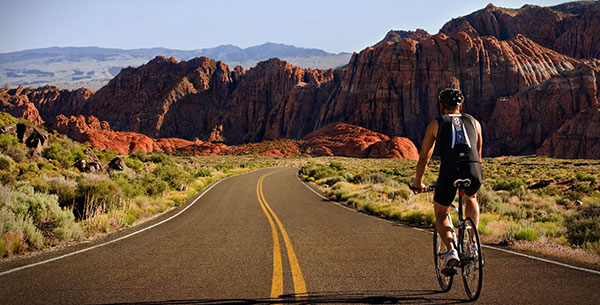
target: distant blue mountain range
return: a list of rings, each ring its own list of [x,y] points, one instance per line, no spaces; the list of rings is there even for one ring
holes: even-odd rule
[[[240,65],[247,69],[253,66],[259,61],[275,57],[288,61],[293,64],[307,68],[318,68],[325,69],[338,67],[347,63],[351,55],[350,53],[333,54],[319,49],[295,47],[295,46],[269,42],[261,45],[244,48],[232,45],[222,45],[217,47],[192,50],[181,50],[162,48],[124,49],[92,47],[53,47],[6,53],[0,53],[0,87],[6,86],[11,87],[22,85],[34,87],[49,84],[65,88],[87,87],[96,90],[105,84],[124,67],[141,65],[159,55],[175,58],[180,61],[202,56],[222,61],[231,66]]]

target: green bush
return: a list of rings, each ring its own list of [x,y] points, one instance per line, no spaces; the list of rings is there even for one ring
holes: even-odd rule
[[[342,181],[346,181],[345,180],[343,177],[339,176],[335,176],[330,178],[329,178],[325,180],[324,184],[329,185],[327,186],[332,186],[338,182]]]
[[[205,168],[201,168],[196,172],[195,176],[198,177],[208,177],[212,176],[212,175],[211,171]]]
[[[142,179],[142,184],[147,195],[152,196],[158,195],[169,189],[169,184],[158,177],[152,173],[147,173]]]
[[[140,159],[131,157],[132,156],[128,156],[124,158],[124,161],[127,167],[131,168],[133,170],[138,173],[143,169],[144,165],[144,164]]]
[[[0,134],[0,149],[4,151],[5,150],[10,147],[13,147],[18,146],[19,142],[17,138],[13,135],[8,133],[3,133],[5,134]]]
[[[496,182],[493,187],[494,190],[502,190],[511,191],[515,190],[524,186],[526,186],[526,183],[520,178],[512,178],[514,179],[506,180],[501,180]]]
[[[35,248],[40,248],[49,243],[53,243],[56,240],[60,241],[79,240],[82,236],[82,229],[75,221],[74,216],[71,210],[59,207],[57,195],[35,192],[33,187],[26,183],[21,183],[13,189],[0,186],[0,192],[8,194],[0,203],[0,209],[3,209],[2,216],[3,225],[0,233],[11,231],[21,231],[25,236],[27,244]]]
[[[191,176],[188,172],[183,170],[180,166],[174,163],[172,164],[164,164],[162,163],[157,165],[155,169],[151,172],[157,177],[165,182],[173,189],[179,190],[183,188],[181,187],[188,184],[193,180]]]
[[[43,149],[42,156],[50,160],[55,160],[61,163],[62,165],[67,167],[72,165],[75,162],[81,160],[86,159],[86,156],[80,148],[76,147],[69,149],[58,143],[55,143]]]
[[[125,196],[129,198],[134,198],[146,194],[145,186],[139,181],[141,180],[135,179],[130,177],[124,173],[117,173],[112,175],[111,174],[111,179],[118,185],[123,192]]]
[[[222,163],[215,166],[215,169],[222,172],[226,172],[234,168],[234,166],[232,164]]]
[[[584,207],[578,212],[566,220],[566,226],[567,230],[566,237],[569,242],[574,245],[581,246],[587,243],[592,243],[600,241],[600,206],[589,205]]]
[[[77,183],[77,186],[75,190],[75,208],[80,218],[87,218],[91,216],[90,213],[95,213],[99,212],[104,213],[120,208],[121,204],[122,191],[117,184],[106,176],[94,174],[84,174]]]
[[[518,240],[534,241],[537,240],[538,236],[537,231],[533,228],[522,228],[515,233],[515,239]]]
[[[339,162],[338,162],[333,161],[329,163],[329,167],[339,171],[344,170],[344,166]]]
[[[477,194],[477,199],[483,212],[499,212],[501,209],[502,199],[494,190],[489,188],[485,183],[480,189]]]

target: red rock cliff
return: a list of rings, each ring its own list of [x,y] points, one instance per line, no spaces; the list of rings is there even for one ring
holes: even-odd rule
[[[555,50],[563,54],[578,58],[600,58],[600,38],[598,34],[600,30],[600,4],[596,0],[586,2],[572,2],[550,7],[543,7],[532,5],[526,5],[519,9],[508,9],[496,7],[491,4],[485,8],[466,16],[454,19],[444,25],[440,32],[452,35],[462,31],[466,32],[473,36],[494,36],[501,40],[506,40],[521,34],[541,45]]]

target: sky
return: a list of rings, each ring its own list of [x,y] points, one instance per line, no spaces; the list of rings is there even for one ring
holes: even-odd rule
[[[226,44],[236,45],[243,48],[270,42],[289,44],[300,47],[317,48],[333,53],[359,51],[380,41],[389,30],[415,30],[421,27],[434,35],[448,21],[456,17],[467,15],[486,6],[491,1],[405,0],[363,1],[343,0],[261,0],[165,1],[143,0],[3,0],[0,12],[0,53],[55,46],[92,46],[127,49],[157,47],[186,50],[208,48]],[[518,8],[526,4],[550,6],[569,1],[524,1],[498,0],[491,3],[499,7]]]

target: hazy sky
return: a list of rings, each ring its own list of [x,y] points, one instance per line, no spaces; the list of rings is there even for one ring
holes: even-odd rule
[[[297,1],[269,0],[158,1],[148,0],[2,0],[0,14],[0,53],[54,46],[94,46],[132,49],[130,48],[162,47],[187,50],[213,47],[224,44],[230,44],[247,47],[268,42],[275,42],[322,49],[333,53],[358,51],[381,40],[390,29],[401,30],[414,30],[421,27],[431,33],[437,33],[441,26],[452,18],[465,15],[485,7],[490,1],[406,0],[365,1],[343,0],[301,0]],[[566,1],[525,1],[500,0],[492,2],[498,7],[518,8],[525,4],[548,6],[561,3]]]

